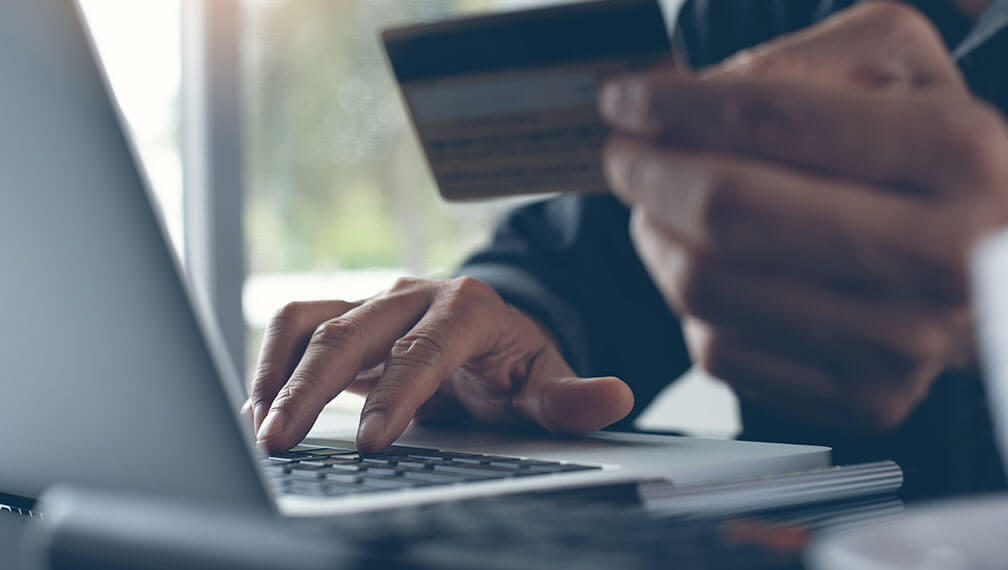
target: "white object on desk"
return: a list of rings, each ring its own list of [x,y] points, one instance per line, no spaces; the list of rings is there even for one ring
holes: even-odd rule
[[[942,502],[912,510],[900,519],[828,534],[812,544],[807,556],[808,567],[815,570],[1000,570],[1008,566],[1008,542],[1003,537],[1008,524],[1008,495],[989,495],[966,500]]]
[[[1008,230],[1003,230],[986,238],[975,250],[971,262],[971,278],[973,307],[983,370],[995,433],[1000,446],[1002,458],[1008,460]]]

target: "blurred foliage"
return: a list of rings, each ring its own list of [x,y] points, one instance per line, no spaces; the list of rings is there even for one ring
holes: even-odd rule
[[[389,25],[440,18],[492,6],[501,0],[264,0],[246,3],[246,75],[249,190],[246,217],[252,272],[333,270],[337,268],[402,267],[419,275],[449,268],[488,234],[494,216],[505,204],[448,205],[440,201],[411,129],[380,45],[379,31]]]

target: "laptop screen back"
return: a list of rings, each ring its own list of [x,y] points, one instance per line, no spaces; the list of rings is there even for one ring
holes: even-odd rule
[[[126,141],[74,2],[20,0],[4,3],[0,11],[0,151],[0,306],[0,368],[3,379],[0,421],[0,492],[35,498],[51,484],[66,483],[162,494],[223,503],[265,506],[269,504],[229,402]]]

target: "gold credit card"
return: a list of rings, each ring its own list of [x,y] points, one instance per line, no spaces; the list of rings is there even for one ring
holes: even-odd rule
[[[607,77],[667,59],[672,49],[658,0],[601,0],[389,29],[381,37],[428,162],[442,196],[448,200],[470,200],[512,195],[563,192],[594,193],[608,190],[601,168],[601,149],[609,132],[597,110],[597,91]]]

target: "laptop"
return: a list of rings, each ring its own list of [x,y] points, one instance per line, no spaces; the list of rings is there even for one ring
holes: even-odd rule
[[[0,126],[0,257],[3,318],[0,322],[0,357],[4,378],[0,432],[0,494],[33,499],[57,483],[137,493],[296,515],[325,515],[470,497],[662,478],[684,486],[820,468],[830,465],[829,448],[604,432],[579,439],[468,428],[456,431],[413,427],[386,453],[364,457],[348,441],[310,440],[288,452],[267,459],[256,450],[251,429],[241,421],[242,383],[225,357],[219,331],[197,307],[170,244],[75,3],[24,0],[4,3],[0,17]]]

